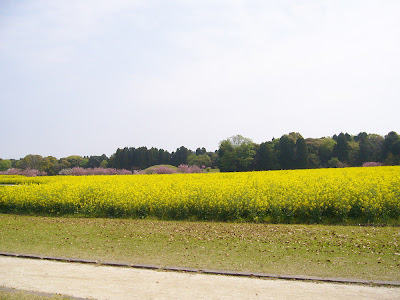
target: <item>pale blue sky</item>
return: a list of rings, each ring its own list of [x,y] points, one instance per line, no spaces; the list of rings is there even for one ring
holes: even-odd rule
[[[198,1],[180,0],[158,1],[99,0],[85,1],[24,0],[20,1],[0,0],[0,7],[0,158],[19,158],[29,154],[52,155],[59,158],[71,155],[111,155],[119,147],[157,147],[172,151],[183,145],[193,150],[200,146],[215,151],[220,141],[233,135],[240,134],[260,143],[293,131],[299,132],[305,137],[331,136],[342,131],[354,134],[364,131],[384,135],[393,130],[400,133],[400,2],[359,0],[305,1],[204,0]]]

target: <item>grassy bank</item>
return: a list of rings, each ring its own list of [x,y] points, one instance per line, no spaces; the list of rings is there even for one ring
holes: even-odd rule
[[[260,272],[283,274],[346,277],[373,280],[400,280],[400,255],[399,251],[400,227],[372,227],[305,225],[286,225],[160,221],[143,220],[35,217],[11,215],[0,215],[0,251],[83,258],[153,264],[164,266],[178,266]]]

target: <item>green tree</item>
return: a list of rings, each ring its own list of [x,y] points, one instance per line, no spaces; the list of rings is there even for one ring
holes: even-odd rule
[[[388,133],[385,137],[383,142],[382,153],[382,158],[385,162],[385,163],[389,165],[393,165],[397,164],[400,159],[400,136],[395,132],[393,131]]]
[[[61,170],[58,161],[58,159],[52,156],[48,156],[43,159],[41,166],[42,171],[44,171],[49,175],[57,175],[60,170]]]
[[[87,161],[82,157],[78,155],[72,155],[65,158],[70,164],[71,169],[72,168],[77,167],[84,167],[85,163],[87,163]]]
[[[191,166],[194,165],[196,165],[200,167],[204,166],[209,167],[211,166],[211,161],[210,157],[206,154],[202,154],[196,155],[197,154],[192,154],[190,155],[189,155],[187,160],[187,164]]]
[[[42,167],[43,157],[40,155],[34,155],[28,154],[30,155],[26,155],[23,159],[20,160],[18,164],[18,168],[25,169],[33,169],[41,171],[43,171]]]
[[[158,149],[153,147],[150,149],[148,149],[147,154],[147,163],[149,167],[151,166],[160,164],[159,157]]]
[[[58,163],[59,163],[59,166],[61,170],[64,169],[70,168],[71,166],[70,162],[65,158],[61,158]]]
[[[369,141],[368,136],[365,132],[358,134],[359,145],[359,149],[357,159],[357,165],[361,165],[365,162],[373,161],[372,160],[372,144],[370,140]]]
[[[218,150],[214,151],[216,152],[209,152],[207,153],[211,160],[211,168],[218,168],[218,161],[219,159],[218,154]]]
[[[333,150],[336,144],[336,141],[332,138],[322,138],[318,149],[318,154],[319,158],[321,161],[322,166],[327,166],[328,162],[333,156]]]
[[[308,167],[311,168],[317,168],[321,167],[321,162],[317,154],[313,153],[312,153],[308,155]]]
[[[171,158],[171,154],[167,151],[163,149],[159,149],[158,153],[159,157],[159,164],[170,164]]]
[[[272,150],[270,145],[268,142],[264,142],[259,145],[256,150],[255,161],[255,170],[260,170],[258,171],[265,170],[270,170],[274,169],[275,165]]]
[[[186,164],[188,156],[193,152],[183,146],[181,146],[181,147],[171,154],[171,161],[172,165],[177,166],[181,165],[182,164]]]
[[[108,164],[108,161],[107,160],[103,160],[103,162],[102,160],[99,166],[101,168],[107,168]]]
[[[12,165],[10,160],[4,159],[5,160],[1,159],[0,160],[0,171],[5,171],[11,168]]]
[[[136,149],[135,148],[134,155],[134,166],[139,169],[145,169],[149,167],[150,167],[150,165],[148,161],[148,153],[147,155],[148,150],[147,147],[143,146]],[[121,167],[127,169],[129,168],[129,158],[127,153],[123,158],[123,166],[127,166],[125,167]]]
[[[358,155],[359,151],[359,143],[356,142],[352,140],[353,141],[348,142],[349,150],[348,155],[348,159],[346,163],[352,166],[356,166],[357,164]]]
[[[305,139],[301,136],[299,137],[298,137],[296,141],[295,152],[295,161],[296,167],[300,169],[304,169],[308,168],[308,152],[306,143]]]
[[[331,168],[338,168],[341,163],[337,157],[335,157],[331,158],[328,162],[328,167]]]
[[[334,157],[336,157],[342,162],[347,162],[349,161],[349,157],[350,147],[349,145],[348,134],[346,135],[342,133],[341,132],[337,138],[337,143],[334,147],[333,152]]]
[[[197,148],[195,152],[196,155],[203,155],[207,153],[206,149],[203,147],[201,148]]]
[[[294,156],[296,140],[294,136],[292,135],[283,135],[279,140],[279,152],[280,150],[279,157],[280,165],[282,169],[294,169],[296,168],[295,163],[295,156]]]
[[[229,140],[225,140],[221,142],[220,143],[220,144],[218,152],[218,168],[219,168],[221,172],[233,172],[237,171],[237,169],[236,154],[233,146],[231,141]]]
[[[368,137],[369,142],[370,140],[371,146],[371,161],[373,161],[377,162],[382,161],[382,151],[384,139],[381,135],[375,134],[369,134]]]
[[[108,161],[108,157],[104,154],[100,156],[90,156],[88,159],[87,168],[95,168],[100,167],[100,165],[104,160],[107,161]]]
[[[255,148],[254,144],[251,140],[240,135],[235,135],[226,140],[220,141],[220,146],[218,151],[219,157],[219,161],[218,165],[219,169],[223,172],[244,171],[250,170],[255,154]]]

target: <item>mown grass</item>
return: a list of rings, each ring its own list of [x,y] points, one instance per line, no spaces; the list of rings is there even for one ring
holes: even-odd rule
[[[261,272],[278,274],[357,278],[371,280],[400,280],[400,227],[327,226],[321,225],[287,225],[197,222],[145,220],[36,217],[2,214],[0,218],[0,251],[117,261],[165,266],[175,266]]]
[[[9,289],[5,290],[1,290],[1,286],[0,289],[0,300],[50,300],[48,299],[56,300],[65,300],[72,299],[72,297],[57,295],[56,294],[52,295],[48,294],[49,295],[43,295],[32,292],[27,291],[13,290]]]

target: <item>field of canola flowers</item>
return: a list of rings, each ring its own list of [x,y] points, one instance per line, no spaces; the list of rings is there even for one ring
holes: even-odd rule
[[[153,218],[179,220],[246,221],[250,222],[311,223],[334,223],[353,220],[359,222],[385,222],[400,219],[400,166],[384,167],[299,170],[232,173],[151,175],[56,176],[46,177],[0,176],[0,183],[16,183],[16,186],[0,186],[0,213],[20,213],[54,215],[73,215],[93,217],[114,217]]]

